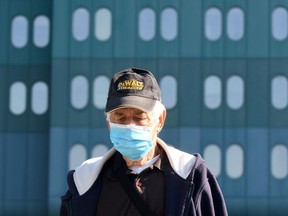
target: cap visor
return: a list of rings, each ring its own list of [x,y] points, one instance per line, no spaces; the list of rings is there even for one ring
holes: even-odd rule
[[[141,110],[145,112],[149,112],[153,110],[154,106],[155,106],[156,100],[155,100],[148,98],[136,96],[127,96],[123,97],[117,97],[108,99],[107,103],[106,110],[105,110],[107,113],[112,111],[116,109],[127,107],[131,108],[135,108]]]

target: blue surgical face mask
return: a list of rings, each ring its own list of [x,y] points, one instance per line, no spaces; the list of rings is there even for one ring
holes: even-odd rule
[[[114,146],[116,150],[120,152],[122,155],[131,160],[135,161],[140,159],[144,157],[149,151],[152,147],[153,145],[152,136],[152,132],[155,125],[151,127],[144,126],[126,125],[118,124],[114,123],[110,123],[110,139]]]

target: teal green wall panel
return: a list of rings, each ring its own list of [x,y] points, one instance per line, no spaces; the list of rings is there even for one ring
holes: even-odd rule
[[[9,92],[7,83],[8,77],[8,68],[9,67],[0,65],[0,86],[2,86],[2,90],[0,92],[0,120],[1,118],[0,125],[0,130],[1,132],[6,130],[7,119],[8,105],[8,92]]]
[[[247,110],[247,126],[252,127],[267,127],[269,118],[268,112],[270,103],[270,96],[269,85],[270,81],[268,80],[269,68],[269,64],[267,60],[263,59],[257,60],[247,60],[247,69],[246,76],[247,74],[246,85],[247,93],[245,94],[247,99],[246,98],[247,104],[246,106]]]
[[[266,58],[269,54],[269,46],[270,30],[269,26],[270,20],[269,1],[257,0],[247,1],[247,13],[245,22],[247,26],[245,30],[246,30],[247,34],[247,49],[246,56],[249,58]]]
[[[198,127],[202,124],[201,119],[201,115],[203,103],[203,84],[198,80],[202,80],[201,72],[202,74],[201,67],[201,59],[195,59],[191,60],[185,59],[180,61],[181,63],[179,73],[176,77],[178,82],[178,101],[177,105],[179,112],[179,121],[181,127]]]
[[[268,212],[269,212],[270,215],[273,215],[286,216],[288,211],[288,207],[287,202],[288,204],[288,199],[283,199],[277,198],[275,199],[269,200],[269,207],[270,207]]]
[[[269,203],[272,202],[268,199],[262,198],[257,198],[251,197],[246,200],[247,204],[247,212],[245,215],[253,216],[254,215],[268,216],[269,215],[280,215],[278,211],[276,210],[272,212],[274,213],[269,212]]]
[[[10,22],[7,22],[7,19],[3,19],[1,18],[0,21],[0,27],[2,30],[0,36],[0,48],[1,46],[0,53],[0,65],[5,64],[7,64],[8,60],[8,50],[10,38]],[[0,11],[1,17],[10,17],[9,16],[9,9],[8,11],[9,6],[9,2],[7,1],[0,1]]]
[[[51,89],[51,113],[50,122],[51,126],[62,126],[67,125],[68,117],[67,109],[69,104],[70,104],[69,97],[70,99],[69,91],[70,93],[70,84],[68,78],[67,80],[70,66],[69,68],[69,62],[66,60],[58,59],[60,60],[53,60],[52,64]]]
[[[190,57],[197,58],[201,57],[202,53],[203,31],[203,23],[202,4],[197,1],[186,0],[182,0],[180,4],[181,6],[179,13],[179,33],[178,37],[179,43],[181,47],[181,51],[180,56],[184,58]]]
[[[130,58],[136,54],[136,39],[138,36],[138,31],[137,27],[138,19],[138,14],[135,8],[136,2],[134,1],[120,1],[114,0],[114,15],[118,19],[114,18],[113,20],[115,24],[113,28],[114,54],[113,57],[118,58]],[[127,4],[123,3],[126,2]]]
[[[70,53],[70,42],[72,37],[71,34],[72,30],[71,28],[71,24],[72,14],[70,14],[70,6],[71,2],[68,0],[63,0],[59,1],[53,1],[53,10],[52,37],[52,57],[60,57],[58,58],[68,57]]]

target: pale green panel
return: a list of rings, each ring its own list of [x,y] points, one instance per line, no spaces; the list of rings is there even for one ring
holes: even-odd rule
[[[70,19],[68,23],[69,26],[73,26],[73,18],[74,12],[78,10],[79,9],[83,9],[87,10],[88,14],[88,21],[87,25],[89,25],[88,28],[88,33],[87,38],[79,40],[77,40],[73,34],[73,30],[72,28],[70,32],[70,36],[66,39],[70,42],[69,45],[70,50],[69,52],[69,56],[73,58],[89,58],[92,54],[92,40],[94,40],[92,26],[93,24],[94,12],[92,9],[92,5],[89,1],[85,1],[80,4],[78,3],[80,2],[74,2],[70,3],[71,5],[68,16]],[[83,23],[84,26],[87,23]]]
[[[117,58],[130,58],[135,56],[136,43],[137,31],[137,11],[135,10],[135,6],[136,2],[134,1],[129,1],[125,0],[119,1],[115,0],[114,5],[114,16],[118,18],[114,20],[115,24],[113,37],[114,41],[114,57]]]
[[[67,122],[68,126],[72,126],[73,127],[77,126],[80,127],[87,126],[89,123],[90,115],[92,107],[92,98],[91,89],[93,83],[93,79],[91,79],[91,63],[88,59],[84,59],[82,60],[74,60],[69,62],[69,69],[67,78],[67,82],[69,87],[67,90],[68,99],[71,100],[66,105],[68,111]],[[73,95],[71,94],[77,94],[77,92],[73,92],[72,82],[75,78],[80,76],[83,77],[87,80],[87,91],[86,93],[81,95],[77,95],[78,98],[75,100],[82,101],[81,97],[82,98],[86,98],[87,96],[87,102],[82,104],[86,104],[80,107],[74,107],[72,99]],[[79,91],[79,86],[76,86],[78,89]],[[77,84],[80,85],[84,83],[82,83]],[[81,86],[80,88],[83,89]],[[84,93],[83,91],[80,92]]]
[[[268,29],[270,41],[270,48],[271,46],[270,52],[270,56],[276,58],[288,57],[288,22],[288,18],[282,17],[283,20],[284,21],[278,24],[278,30],[283,29],[282,31],[286,31],[286,33],[285,37],[279,37],[282,39],[275,39],[275,37],[272,32],[273,26],[272,18],[274,9],[278,8],[285,9],[286,11],[286,17],[288,14],[288,1],[275,0],[274,1],[270,1],[269,14],[269,26],[270,28]]]
[[[247,50],[247,36],[250,32],[247,32],[247,22],[246,22],[248,13],[248,9],[246,1],[240,0],[235,0],[231,1],[227,1],[225,2],[225,6],[223,12],[223,38],[225,39],[224,46],[224,56],[229,58],[230,57],[234,58],[237,57],[245,57]],[[243,13],[243,28],[240,27],[240,23],[238,23],[239,19],[241,19],[239,15],[240,11],[244,12]],[[236,14],[235,12],[233,16],[233,9],[235,11],[236,8]],[[242,30],[244,32],[241,34]]]
[[[178,17],[179,19],[179,33],[178,40],[180,40],[181,51],[180,55],[185,58],[186,57],[200,57],[202,52],[202,48],[201,46],[203,38],[203,20],[202,5],[200,1],[183,0],[179,2],[180,6]]]
[[[202,91],[203,96],[203,100],[199,101],[202,106],[201,118],[202,118],[202,125],[205,127],[219,127],[223,126],[224,116],[224,110],[223,108],[225,105],[223,88],[224,82],[223,84],[224,66],[224,59],[205,59],[207,60],[202,60],[201,69],[202,72],[201,83],[203,83],[203,87]],[[215,80],[208,86],[209,92],[208,97],[205,97],[205,80],[210,77],[215,78],[219,81],[220,85],[215,87]],[[209,95],[213,96],[212,97],[212,105],[205,103],[205,98],[209,100]],[[213,92],[217,94],[215,88],[220,91],[217,97],[216,96],[217,101],[215,103],[215,96]]]
[[[271,59],[270,62],[270,69],[268,77],[269,79],[268,86],[267,86],[270,92],[269,91],[269,96],[267,99],[269,109],[270,117],[270,126],[273,127],[288,127],[288,107],[287,103],[288,99],[288,91],[287,86],[284,85],[279,84],[278,88],[281,92],[276,93],[277,95],[273,94],[273,89],[277,87],[273,85],[273,80],[281,77],[286,79],[286,83],[288,86],[288,60],[285,58],[278,59],[280,58],[276,59]],[[276,97],[278,96],[278,105],[279,103],[279,99],[283,101],[283,106],[277,107],[276,108],[273,102],[275,97]]]
[[[10,13],[8,17],[9,25],[8,29],[10,37],[11,37],[11,29],[12,21],[16,16],[21,15],[25,17],[28,23],[28,33],[27,43],[20,48],[17,48],[12,45],[11,38],[6,42],[11,45],[10,46],[9,52],[7,53],[9,58],[8,62],[11,64],[29,64],[31,55],[30,49],[31,39],[31,35],[30,35],[32,31],[29,31],[31,27],[30,21],[31,19],[31,6],[29,2],[27,1],[21,1],[15,2],[15,1],[10,3]]]
[[[202,13],[203,19],[202,26],[203,32],[201,36],[203,37],[202,48],[202,56],[205,57],[223,57],[224,53],[224,41],[225,43],[224,34],[224,26],[225,8],[223,2],[207,1],[202,1]],[[214,18],[216,17],[212,15],[210,21],[214,22],[210,25],[210,29],[211,28],[213,27],[213,29],[209,31],[213,38],[212,40],[207,37],[205,33],[205,18],[206,14],[209,9],[215,9],[220,13],[219,20]],[[214,32],[216,32],[214,27],[220,25],[222,26],[218,28],[217,29],[217,33]],[[215,25],[215,20],[218,20],[219,25]]]
[[[269,36],[270,18],[269,2],[261,0],[254,0],[252,1],[247,1],[247,13],[246,18],[247,16],[246,22],[247,24],[245,37],[247,37],[247,57],[267,57],[269,54],[269,43],[268,43],[270,35]]]
[[[91,33],[92,49],[91,54],[93,57],[100,58],[112,58],[113,56],[113,49],[115,33],[117,25],[116,23],[118,19],[116,16],[115,12],[114,3],[113,1],[99,0],[97,1],[92,1],[91,14]],[[95,21],[96,12],[100,10],[101,9],[106,9],[110,11],[111,13],[111,20],[112,18],[111,25],[112,23],[111,29],[111,33],[110,37],[106,40],[100,40],[96,38],[95,33],[97,26],[96,19]],[[109,27],[106,23],[106,28],[110,28]],[[102,28],[104,28],[103,25]]]
[[[180,64],[179,60],[175,59],[164,59],[164,58],[159,60],[159,64],[158,69],[159,67],[158,75],[159,79],[158,77],[159,85],[160,83],[161,79],[166,76],[171,76],[175,78],[176,79],[177,87],[182,84],[179,83],[180,79]],[[173,107],[169,109],[167,109],[167,117],[165,125],[168,127],[175,127],[179,126],[179,120],[180,116],[179,111],[180,105],[179,103],[175,103],[177,104]],[[178,99],[179,93],[178,95],[177,93],[177,101]]]
[[[138,58],[156,58],[158,57],[159,49],[158,45],[159,37],[159,29],[160,21],[159,23],[160,15],[160,11],[158,6],[158,2],[153,0],[149,0],[147,1],[137,1],[136,5],[134,6],[136,7],[135,14],[135,28],[134,32],[136,44],[135,49],[135,57]],[[149,9],[153,11],[155,16],[155,21],[153,24],[151,21],[147,27],[148,29],[152,29],[151,25],[152,26],[155,25],[155,33],[153,38],[149,40],[144,40],[140,37],[140,33],[139,32],[141,27],[139,24],[139,18],[141,11],[147,9]]]
[[[53,22],[51,17],[52,9],[51,11],[52,5],[52,1],[50,0],[46,0],[44,1],[37,1],[33,2],[30,7],[31,11],[31,18],[29,21],[30,35],[29,40],[31,57],[30,60],[30,64],[50,64],[51,57],[52,37],[52,22]],[[47,45],[43,47],[37,47],[35,44],[34,37],[33,35],[35,30],[34,25],[35,19],[39,16],[44,16],[48,18],[49,22],[49,41]]]
[[[224,122],[225,126],[232,127],[245,127],[247,121],[246,117],[247,111],[246,107],[249,102],[246,97],[248,91],[246,83],[247,81],[247,77],[246,73],[247,69],[247,64],[245,59],[225,59],[224,69],[223,84],[222,82],[223,88],[223,104],[225,112],[224,118]],[[243,90],[241,93],[241,86],[239,85],[235,86],[235,82],[230,83],[231,79],[237,79],[237,81],[242,80],[243,84]],[[237,84],[241,84],[238,81]],[[241,100],[242,98],[243,96],[243,100]]]
[[[57,58],[65,57],[69,56],[70,50],[70,41],[72,37],[71,34],[72,34],[71,23],[72,16],[70,8],[72,3],[68,0],[62,0],[60,1],[53,1],[53,21],[52,28],[53,40],[52,53],[52,57]]]
[[[171,57],[178,58],[180,54],[180,29],[179,18],[181,15],[181,9],[179,1],[168,0],[166,1],[160,1],[160,3],[158,12],[159,16],[159,24],[158,28],[159,36],[158,35],[159,41],[159,54],[158,54],[160,58],[167,58]],[[164,15],[166,9],[171,10],[175,10],[177,19],[176,23],[177,27],[173,26],[174,21],[172,20],[171,11],[169,16],[171,20],[167,21],[165,21],[165,16],[167,19],[168,15]],[[176,28],[175,32],[176,32],[174,35],[174,28]],[[168,26],[168,25],[170,25],[170,31]]]

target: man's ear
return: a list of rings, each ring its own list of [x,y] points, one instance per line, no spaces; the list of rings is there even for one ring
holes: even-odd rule
[[[164,111],[160,114],[159,118],[159,122],[157,130],[157,133],[161,133],[160,132],[164,126],[166,118],[166,110],[162,110]]]

